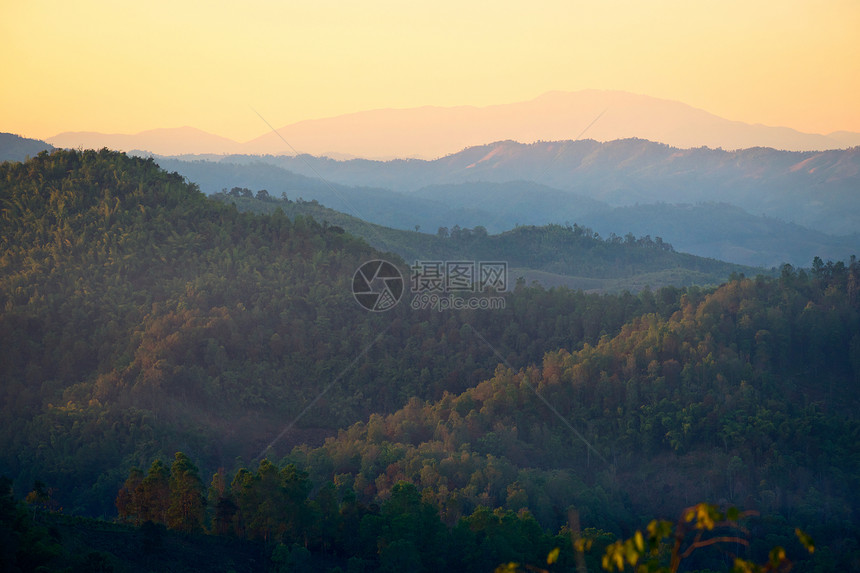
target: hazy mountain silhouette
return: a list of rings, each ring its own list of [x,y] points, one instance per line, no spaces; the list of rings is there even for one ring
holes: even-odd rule
[[[364,160],[337,161],[319,157],[227,157],[222,160],[231,163],[267,162],[309,177],[322,177],[331,182],[345,185],[385,188],[401,192],[413,192],[424,187],[462,183],[528,181],[568,191],[616,206],[656,203],[720,202],[736,205],[753,214],[776,218],[835,235],[850,235],[860,229],[860,148],[818,152],[793,152],[754,148],[732,152],[712,149],[680,149],[643,140],[631,139],[602,143],[591,140],[550,142],[524,144],[508,141],[473,147],[433,161],[415,160],[376,161]]]
[[[261,162],[259,157],[232,157],[230,161],[184,161],[173,158],[157,159],[162,168],[181,173],[209,194],[236,187],[267,191],[270,196],[319,201],[323,205],[381,225],[408,230],[418,228],[433,234],[438,227],[484,227],[493,234],[521,225],[534,225],[576,223],[593,228],[605,237],[630,233],[663,238],[681,251],[743,264],[768,267],[783,264],[808,265],[816,255],[826,259],[845,259],[860,251],[860,236],[850,227],[842,238],[770,217],[755,215],[725,202],[726,188],[714,184],[731,171],[707,173],[713,167],[704,160],[702,172],[683,173],[686,178],[700,177],[704,184],[688,191],[688,200],[681,200],[683,184],[667,176],[663,181],[676,198],[674,204],[662,202],[614,207],[583,194],[599,194],[602,185],[614,183],[600,180],[599,174],[591,177],[593,184],[577,184],[579,192],[554,188],[529,181],[425,183],[446,172],[442,160],[431,162],[417,160],[384,162],[362,161],[339,162],[310,157],[265,159],[301,165],[306,171],[311,164],[327,181],[295,174],[281,166]],[[835,196],[833,207],[825,213],[828,223],[848,225],[858,217],[857,198],[843,197],[823,186],[809,190],[808,195],[786,193],[786,204],[779,208],[801,210],[798,201],[814,202],[827,195]],[[336,183],[339,178],[369,180],[375,169],[378,179],[392,183],[409,181],[422,188],[403,193],[391,189],[412,189],[395,185],[357,187]],[[629,188],[659,189],[661,180],[643,181],[622,172],[619,177],[627,180]],[[606,160],[586,162],[602,165],[608,173],[627,163],[622,153],[615,163]],[[521,165],[519,170],[506,166],[490,173],[531,172]],[[743,179],[737,172],[728,179],[729,187]],[[777,186],[773,194],[757,198],[764,203],[779,195]],[[754,164],[754,159],[734,159],[735,163]],[[449,158],[455,166],[470,160]],[[766,159],[761,161],[762,172],[768,172]],[[803,179],[797,179],[794,187],[802,187]],[[593,143],[599,148],[613,145]],[[482,154],[469,150],[473,158]],[[851,189],[850,180],[843,188]]]
[[[860,133],[845,131],[837,131],[832,133],[828,134],[828,138],[841,142],[843,147],[851,147],[860,146]]]
[[[58,147],[69,148],[99,149],[104,147],[122,151],[142,150],[165,155],[176,155],[192,153],[236,153],[241,151],[240,144],[230,139],[211,134],[192,127],[184,127],[147,130],[136,134],[106,134],[95,132],[64,132],[48,139],[48,142]]]
[[[30,157],[33,157],[43,150],[51,151],[54,147],[41,140],[25,138],[11,133],[0,133],[0,162],[7,161],[23,161]]]
[[[525,143],[537,141],[576,139],[580,134],[599,141],[636,137],[684,148],[704,146],[729,149],[761,147],[790,150],[815,150],[844,148],[860,134],[844,134],[835,138],[814,134],[806,134],[789,128],[754,125],[728,120],[682,103],[618,91],[584,90],[576,92],[551,92],[527,102],[481,107],[427,107],[365,111],[336,117],[298,122],[279,129],[279,134],[299,151],[319,155],[331,150],[368,158],[418,157],[432,158],[491,141],[510,139]],[[289,149],[277,134],[269,132],[243,146],[246,153],[289,153]]]
[[[636,137],[664,143],[678,148],[707,147],[730,149],[761,147],[789,150],[818,150],[843,148],[860,144],[860,133],[836,132],[830,135],[806,134],[789,128],[755,125],[728,120],[679,102],[617,91],[584,90],[576,92],[550,92],[530,101],[482,107],[467,106],[445,107],[431,106],[403,109],[379,109],[326,118],[302,121],[281,127],[277,134],[261,126],[262,135],[243,144],[189,127],[152,130],[130,135],[72,132],[60,134],[47,140],[56,146],[93,148],[108,147],[127,151],[138,149],[164,155],[214,153],[293,154],[293,148],[303,153],[341,158],[356,157],[385,159],[398,158],[437,158],[469,147],[507,139],[523,142],[570,140],[584,137],[604,141]]]

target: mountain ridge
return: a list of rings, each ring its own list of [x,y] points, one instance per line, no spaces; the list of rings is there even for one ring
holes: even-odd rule
[[[853,235],[860,226],[860,198],[855,191],[860,185],[860,148],[819,152],[794,152],[755,148],[733,152],[706,148],[681,149],[640,139],[618,140],[604,143],[587,139],[523,144],[508,140],[469,148],[436,160],[394,160],[385,162],[361,159],[339,161],[313,156],[229,156],[217,158],[219,163],[236,165],[270,164],[297,174],[334,184],[395,190],[401,195],[414,194],[424,187],[479,182],[500,184],[515,181],[527,181],[577,194],[616,207],[655,203],[683,203],[714,202],[731,203],[750,213],[779,219],[833,235]],[[208,176],[197,169],[192,177],[210,194],[221,189],[206,184]],[[177,170],[191,169],[194,163],[165,158]],[[251,187],[250,183],[223,181],[226,186],[237,185]]]
[[[277,133],[270,131],[243,143],[198,130],[191,145],[174,139],[179,136],[190,137],[182,128],[144,131],[134,135],[67,132],[48,138],[48,142],[61,147],[109,147],[128,151],[139,149],[165,155],[184,153],[228,153],[273,154],[292,153],[294,147],[302,153],[382,159],[403,158],[436,158],[491,141],[511,139],[524,143],[578,138],[584,135],[602,141],[635,137],[653,140],[683,148],[707,146],[734,149],[761,147],[789,150],[812,150],[835,149],[860,144],[860,134],[838,131],[829,135],[804,133],[791,128],[747,123],[726,119],[681,102],[611,90],[582,90],[575,92],[548,92],[528,101],[484,106],[423,106],[408,108],[366,110],[324,118],[302,120],[282,126]]]

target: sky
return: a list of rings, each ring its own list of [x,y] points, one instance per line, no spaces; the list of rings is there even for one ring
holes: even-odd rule
[[[860,131],[860,0],[702,0],[476,1],[347,0],[149,1],[144,2],[0,0],[0,70],[0,130],[43,139],[67,131],[134,133],[148,129],[190,126],[243,142],[270,131],[254,110],[277,128],[298,121],[373,109],[466,105],[483,106],[529,100],[553,90],[612,89],[680,101],[731,120],[791,127],[806,132]]]

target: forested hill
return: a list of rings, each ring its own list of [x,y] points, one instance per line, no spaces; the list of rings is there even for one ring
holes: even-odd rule
[[[260,217],[209,201],[191,184],[148,161],[104,150],[46,152],[26,162],[0,165],[0,309],[0,471],[13,477],[19,493],[37,477],[57,488],[63,505],[75,511],[112,514],[115,489],[131,466],[145,466],[156,457],[187,450],[207,470],[257,456],[325,387],[325,394],[278,447],[283,452],[299,441],[316,440],[375,412],[390,413],[413,397],[438,400],[446,392],[460,392],[492,376],[499,359],[494,350],[463,328],[466,321],[493,341],[497,350],[516,366],[538,362],[548,348],[577,348],[619,331],[623,324],[644,312],[673,313],[685,288],[659,292],[657,306],[633,295],[600,296],[571,291],[520,288],[506,295],[506,308],[491,312],[412,310],[405,302],[385,314],[368,313],[355,302],[350,289],[354,272],[365,261],[385,256],[340,229],[278,212]]]
[[[473,228],[443,227],[431,232],[407,231],[378,225],[326,207],[316,201],[272,197],[265,191],[252,192],[249,188],[238,188],[214,194],[210,198],[222,203],[235,205],[239,210],[261,214],[282,210],[288,217],[309,216],[319,221],[340,227],[364,239],[376,249],[397,253],[407,262],[419,260],[473,260],[506,261],[515,275],[525,277],[530,285],[534,279],[546,286],[563,286],[607,292],[637,291],[647,286],[655,289],[671,285],[715,285],[726,281],[731,274],[753,275],[770,271],[677,252],[659,237],[635,237],[631,232],[623,237],[612,234],[604,239],[590,228],[575,223],[566,225],[520,226],[502,233],[490,234],[481,225]]]
[[[815,567],[806,562],[800,571],[854,569],[859,562],[860,422],[860,264],[854,264],[818,265],[811,275],[786,268],[780,279],[736,280],[705,296],[683,296],[679,310],[670,317],[647,314],[626,324],[618,335],[572,352],[562,349],[546,353],[542,363],[523,368],[499,367],[493,377],[462,393],[433,402],[414,401],[390,416],[375,416],[344,431],[320,448],[298,447],[283,461],[309,468],[314,483],[332,481],[354,489],[361,499],[387,499],[401,482],[413,483],[439,508],[442,519],[453,525],[479,506],[500,507],[513,512],[526,509],[551,531],[567,523],[566,507],[576,507],[584,526],[624,532],[636,515],[672,516],[698,498],[758,510],[765,519],[756,524],[752,553],[763,557],[767,541],[789,545],[791,524],[802,525],[820,541]],[[731,566],[718,560],[708,568]]]
[[[100,476],[191,440],[195,452],[234,452],[268,437],[275,423],[266,416],[295,414],[331,371],[342,369],[384,326],[352,300],[348,285],[359,263],[377,256],[363,242],[300,218],[291,222],[283,214],[257,218],[212,203],[180,176],[163,172],[153,162],[106,151],[44,153],[27,162],[0,165],[0,353],[2,457],[0,471],[27,482],[35,474],[59,480],[68,502],[86,503],[85,494]],[[339,404],[348,418],[365,409],[362,403]],[[99,507],[110,508],[110,499],[99,499]]]

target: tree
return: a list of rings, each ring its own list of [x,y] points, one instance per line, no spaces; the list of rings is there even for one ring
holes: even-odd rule
[[[54,489],[48,487],[40,480],[35,480],[33,490],[28,493],[25,499],[26,502],[33,507],[33,518],[35,519],[37,509],[44,511],[53,511],[56,507],[53,499]]]
[[[119,519],[124,522],[133,520],[134,524],[139,526],[141,522],[140,517],[140,513],[137,502],[138,489],[144,477],[142,471],[137,468],[132,468],[128,477],[119,491],[115,503],[118,511]]]
[[[227,488],[227,479],[223,468],[220,468],[213,476],[209,490],[208,505],[212,510],[210,531],[217,535],[226,535],[231,532],[233,522],[237,509],[238,509],[232,498],[232,494]]]
[[[133,506],[137,509],[138,520],[142,522],[151,521],[155,523],[167,524],[167,512],[170,502],[169,471],[160,460],[154,460],[147,473],[135,490]]]
[[[198,531],[202,529],[205,504],[203,493],[203,484],[199,477],[197,468],[185,454],[177,451],[170,473],[170,503],[167,513],[167,524],[169,528],[189,533]]]

